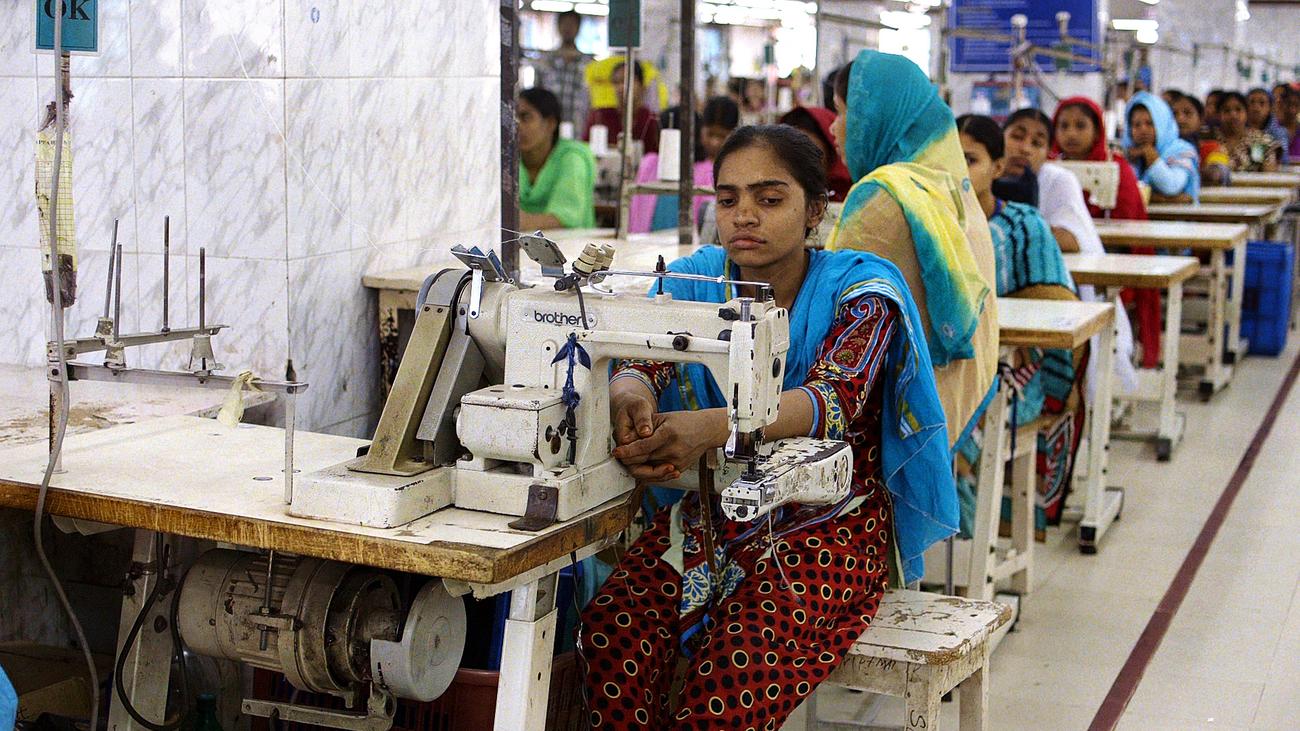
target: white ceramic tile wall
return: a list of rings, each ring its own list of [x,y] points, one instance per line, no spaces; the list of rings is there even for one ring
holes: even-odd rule
[[[171,217],[173,327],[197,320],[197,251],[208,249],[208,320],[232,326],[216,341],[220,360],[232,368],[282,378],[291,359],[299,377],[312,383],[300,406],[304,425],[364,436],[379,407],[374,298],[359,282],[364,271],[446,260],[443,249],[454,243],[492,244],[499,218],[498,4],[492,0],[439,0],[429,3],[379,3],[362,0],[101,0],[102,54],[73,59],[74,194],[81,255],[80,300],[69,313],[69,333],[86,333],[102,310],[105,267],[114,217],[124,246],[123,328],[156,327],[161,323],[162,217]],[[33,181],[34,129],[52,92],[52,59],[31,54],[32,3],[4,2],[0,4],[0,275],[11,290],[0,302],[0,329],[17,333],[0,352],[0,362],[42,363],[47,319],[41,287]],[[187,346],[141,348],[136,364],[149,367],[184,366]]]

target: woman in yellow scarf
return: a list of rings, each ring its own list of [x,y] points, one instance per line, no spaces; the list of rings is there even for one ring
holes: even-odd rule
[[[952,112],[919,68],[905,57],[865,50],[837,78],[834,102],[839,115],[833,128],[837,146],[854,180],[828,248],[873,251],[901,269],[926,325],[926,335],[951,442],[955,444],[982,409],[994,381],[998,352],[994,254],[988,225],[970,183]]]

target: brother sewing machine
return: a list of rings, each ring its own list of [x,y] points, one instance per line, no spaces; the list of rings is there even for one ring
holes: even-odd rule
[[[756,288],[758,297],[739,297],[722,304],[678,301],[663,293],[651,298],[615,294],[600,285],[615,276],[728,280],[665,271],[631,272],[612,270],[613,248],[591,245],[570,267],[554,243],[539,234],[523,238],[522,247],[554,283],[553,287],[523,287],[509,280],[494,253],[458,247],[453,251],[469,270],[446,270],[430,278],[407,349],[367,455],[301,478],[288,511],[295,515],[381,527],[398,526],[446,506],[521,516],[512,526],[532,531],[583,513],[633,489],[635,481],[613,457],[608,388],[611,361],[644,359],[705,365],[725,394],[732,433],[715,474],[725,515],[750,522],[783,502],[826,503],[847,495],[851,459],[847,444],[799,437],[765,445],[762,433],[776,419],[789,340],[787,312],[776,306],[767,285],[734,281]]]

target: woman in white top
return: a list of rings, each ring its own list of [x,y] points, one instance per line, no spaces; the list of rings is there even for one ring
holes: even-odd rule
[[[1027,171],[1037,178],[1037,205],[1064,253],[1101,254],[1105,252],[1086,204],[1082,188],[1077,178],[1067,170],[1046,160],[1051,144],[1052,125],[1049,118],[1038,109],[1022,109],[1011,115],[1004,126],[1006,153],[1006,175],[1013,178],[1022,177]],[[1133,342],[1131,326],[1124,307],[1117,307],[1117,352],[1115,360],[1115,373],[1120,391],[1131,392],[1137,387],[1136,372],[1132,364]],[[1085,301],[1101,301],[1092,286],[1079,286],[1080,298]],[[1088,390],[1090,397],[1094,382],[1092,371],[1096,358],[1089,360]]]

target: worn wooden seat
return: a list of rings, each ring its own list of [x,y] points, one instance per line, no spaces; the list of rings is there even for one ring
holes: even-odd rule
[[[941,700],[946,693],[958,687],[960,703],[960,730],[979,731],[986,727],[990,641],[995,632],[1011,620],[1012,608],[1000,603],[907,590],[888,591],[872,624],[850,650],[844,662],[825,682],[876,693],[905,698],[904,729],[938,731]]]

